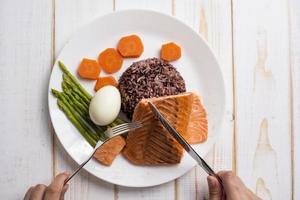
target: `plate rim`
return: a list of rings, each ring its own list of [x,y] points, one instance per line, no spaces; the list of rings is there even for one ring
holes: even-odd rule
[[[216,131],[218,133],[223,126],[225,119],[225,115],[227,95],[225,88],[225,84],[223,72],[221,69],[221,66],[217,58],[217,57],[212,48],[202,35],[189,26],[180,19],[168,14],[153,10],[145,9],[125,9],[123,10],[113,11],[109,13],[102,15],[97,16],[88,21],[76,29],[69,37],[63,45],[59,51],[52,66],[51,71],[48,82],[48,111],[50,116],[50,120],[57,139],[64,150],[73,161],[78,165],[82,163],[78,163],[75,158],[73,158],[71,154],[62,142],[61,139],[57,133],[57,129],[55,125],[52,114],[51,109],[50,102],[50,98],[53,98],[51,91],[51,81],[54,69],[58,63],[58,59],[61,54],[69,42],[74,38],[75,38],[78,33],[83,31],[87,27],[91,24],[103,18],[109,17],[111,15],[126,13],[138,12],[143,13],[147,12],[149,14],[153,14],[168,18],[175,21],[181,25],[189,29],[201,39],[203,43],[210,52],[216,64],[220,74],[220,81],[222,82],[221,86],[223,90],[224,95],[223,108],[221,112],[220,124]],[[184,172],[172,177],[171,179],[158,182],[155,184],[131,185],[127,184],[127,185],[122,184],[109,180],[103,178],[98,176],[94,173],[86,168],[86,166],[82,168],[91,175],[98,179],[107,183],[112,184],[118,185],[123,187],[134,188],[142,188],[161,185],[172,181],[182,176],[187,173],[195,167],[198,164],[195,162],[190,168]],[[215,143],[220,136],[221,132],[214,137],[211,149]]]

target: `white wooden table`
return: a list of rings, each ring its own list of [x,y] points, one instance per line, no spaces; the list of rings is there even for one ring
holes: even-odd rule
[[[116,10],[136,8],[150,9],[169,14],[182,20],[204,36],[216,53],[221,64],[226,84],[227,100],[225,125],[220,138],[205,159],[217,170],[233,169],[253,191],[264,199],[300,199],[300,1],[294,0],[143,0],[0,0],[0,135],[0,199],[21,199],[29,186],[38,183],[48,183],[54,175],[65,170],[72,171],[77,167],[55,138],[49,117],[47,103],[47,87],[53,61],[72,34],[81,26],[94,18]],[[66,196],[66,200],[84,199],[123,200],[170,199],[183,200],[206,199],[207,195],[206,174],[197,167],[181,178],[161,186],[139,189],[120,187],[103,182],[84,172],[71,181],[69,190]]]

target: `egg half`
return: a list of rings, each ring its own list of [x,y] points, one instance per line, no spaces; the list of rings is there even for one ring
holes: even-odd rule
[[[98,125],[103,126],[107,125],[113,122],[117,117],[120,111],[121,103],[121,98],[119,90],[116,87],[112,86],[105,86],[98,90],[92,99],[89,108],[89,114],[91,119],[94,123]]]

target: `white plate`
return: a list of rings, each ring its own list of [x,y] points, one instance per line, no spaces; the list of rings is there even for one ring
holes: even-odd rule
[[[223,120],[225,97],[224,84],[219,65],[213,53],[205,41],[195,32],[191,28],[174,18],[163,14],[152,11],[140,10],[128,10],[113,13],[100,17],[85,26],[76,33],[65,46],[56,60],[51,76],[49,86],[49,110],[51,118],[57,137],[70,156],[78,163],[83,162],[92,149],[76,129],[59,109],[56,103],[56,99],[51,95],[50,88],[56,88],[61,90],[62,74],[57,64],[58,60],[62,61],[74,75],[82,58],[85,57],[96,59],[100,51],[109,47],[115,47],[120,37],[130,34],[136,34],[140,36],[144,45],[144,52],[140,58],[136,59],[125,59],[121,71],[114,75],[118,78],[123,71],[135,61],[152,57],[159,57],[159,51],[162,44],[171,41],[175,42],[181,46],[182,50],[182,57],[177,61],[172,63],[178,70],[185,80],[188,91],[197,91],[201,96],[208,114],[209,128],[209,135],[208,139],[205,143],[193,146],[200,155],[205,156],[214,143]],[[114,184],[132,187],[142,187],[158,185],[175,179],[181,176],[193,168],[196,164],[192,158],[185,153],[180,164],[169,166],[148,167],[136,166],[130,163],[122,156],[118,156],[111,167],[106,167],[93,160],[88,163],[85,168],[88,172],[101,179]],[[94,81],[89,81],[81,80],[82,85],[93,94]]]

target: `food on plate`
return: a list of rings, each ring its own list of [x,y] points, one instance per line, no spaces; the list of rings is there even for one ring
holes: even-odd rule
[[[157,58],[151,58],[139,61],[132,64],[122,75],[119,80],[119,89],[121,94],[122,102],[122,111],[127,114],[128,117],[131,118],[135,107],[141,99],[146,98],[158,97],[178,94],[186,91],[185,82],[179,72],[169,63]]]
[[[75,87],[72,88],[76,89],[75,88],[79,90],[79,93],[81,93],[83,97],[84,97],[89,100],[91,100],[92,96],[84,89],[78,81],[71,73],[72,72],[69,72],[64,64],[60,61],[58,61],[59,66],[60,68],[63,72],[66,78],[70,79],[70,84]]]
[[[94,147],[99,139],[103,141],[108,138],[104,133],[106,126],[98,126],[91,121],[89,114],[89,107],[92,97],[81,85],[75,77],[68,71],[66,67],[63,63],[59,61],[58,64],[63,73],[62,92],[54,89],[51,90],[52,94],[57,98],[57,103],[59,108],[63,111],[66,116],[77,129],[89,144]],[[123,123],[125,122],[118,117],[115,121],[107,126],[112,127]]]
[[[152,101],[164,116],[182,136],[186,138],[188,133],[186,132],[192,108],[193,94],[191,93],[185,93],[177,95],[155,98],[148,100],[145,99],[141,100],[135,109],[132,121],[141,121],[144,127],[129,132],[126,141],[126,145],[123,151],[123,154],[128,160],[137,165],[150,165],[173,164],[179,163],[183,154],[183,150],[180,145],[155,117],[148,104],[148,101]]]
[[[89,113],[90,117],[94,123],[98,125],[103,126],[107,125],[113,122],[117,117],[119,113],[121,105],[121,99],[119,91],[116,87],[112,86],[105,86],[98,90],[92,99],[90,103],[89,109]]]
[[[185,139],[191,144],[201,143],[205,141],[206,141],[208,134],[208,124],[206,112],[198,95],[194,94],[193,96],[192,111],[190,116],[189,123],[187,129],[187,133],[189,133],[189,136]]]
[[[183,154],[183,148],[154,116],[148,104],[149,101],[153,102],[175,129],[191,144],[203,142],[207,139],[208,127],[206,112],[198,95],[191,92],[186,92],[185,82],[180,73],[168,62],[178,60],[181,56],[181,47],[172,42],[161,45],[160,58],[150,58],[133,63],[121,76],[118,83],[113,76],[99,76],[101,70],[109,74],[115,73],[121,69],[123,63],[123,59],[128,57],[135,58],[141,56],[144,50],[143,43],[137,35],[130,35],[121,38],[117,46],[117,50],[113,48],[107,48],[99,54],[98,61],[86,58],[82,59],[77,71],[79,76],[86,79],[97,80],[94,88],[96,92],[93,97],[86,91],[74,76],[70,73],[62,62],[58,62],[60,68],[63,72],[62,92],[52,89],[52,93],[57,99],[58,106],[90,145],[94,147],[99,140],[104,141],[109,137],[104,132],[108,128],[124,123],[118,116],[121,109],[133,122],[138,121],[142,123],[143,127],[129,132],[126,138],[119,136],[113,138],[105,143],[96,151],[94,158],[104,165],[110,166],[118,154],[123,150],[123,155],[131,162],[137,165],[166,165],[179,163]]]
[[[82,78],[89,79],[93,79],[91,80],[97,79],[99,75],[101,70],[99,65],[96,60],[89,59],[85,58],[83,58],[79,66],[77,71],[80,77]]]
[[[113,76],[106,76],[104,77],[99,77],[98,76],[97,81],[95,85],[94,90],[97,91],[101,88],[105,86],[110,85],[117,87],[118,85],[117,81],[116,80]]]
[[[161,59],[165,60],[169,62],[177,60],[181,57],[181,50],[180,46],[179,46],[173,42],[171,42],[169,43],[163,44],[161,48],[160,55]]]
[[[99,54],[98,60],[99,64],[105,72],[111,74],[116,72],[120,70],[122,66],[123,60],[122,56],[119,53],[116,49],[112,48],[107,48]]]
[[[102,164],[108,166],[110,166],[117,155],[121,152],[125,145],[125,139],[121,136],[116,136],[108,141],[99,148],[97,150],[93,157],[97,160]]]
[[[197,143],[205,141],[207,137],[207,122],[205,109],[201,103],[200,97],[196,94],[191,92],[187,92],[182,94],[163,97],[141,100],[135,109],[132,121],[138,121],[142,122],[143,126],[142,128],[131,131],[128,135],[126,141],[126,145],[123,151],[123,155],[131,162],[138,165],[151,165],[174,164],[179,163],[183,152],[182,148],[166,129],[162,125],[159,120],[156,119],[148,104],[149,100],[153,102],[162,114],[187,141],[193,143]],[[200,124],[195,118],[200,117]]]
[[[123,37],[119,40],[117,47],[117,49],[123,57],[134,57],[132,58],[140,57],[143,52],[144,49],[143,44],[139,36],[135,35],[131,35]]]
[[[97,141],[99,140],[99,136],[95,133],[94,133],[84,124],[89,122],[85,122],[83,117],[72,107],[70,102],[67,99],[66,95],[65,95],[61,92],[52,89],[52,93],[58,98],[57,103],[59,108],[65,113],[68,118],[78,130],[81,134],[91,146],[95,146]]]

